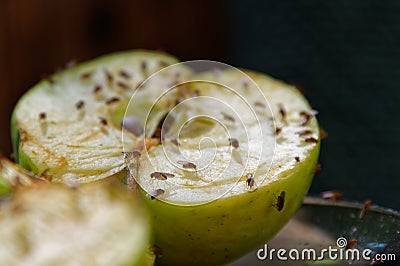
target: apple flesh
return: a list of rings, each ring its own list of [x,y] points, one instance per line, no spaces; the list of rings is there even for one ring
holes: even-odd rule
[[[113,185],[97,184],[88,184],[70,188],[62,184],[52,184],[42,181],[36,182],[29,176],[24,176],[23,170],[1,157],[0,179],[5,180],[10,187],[16,177],[19,181],[23,180],[25,184],[14,184],[12,193],[0,201],[0,256],[3,265],[153,265],[151,255],[149,251],[150,231],[149,218],[139,199],[120,189],[116,189]]]

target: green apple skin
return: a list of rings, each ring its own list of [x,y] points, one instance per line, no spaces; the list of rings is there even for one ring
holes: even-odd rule
[[[10,185],[1,177],[3,176],[0,176],[0,197],[7,195],[11,193]]]
[[[266,186],[258,188],[254,191],[231,197],[218,199],[204,205],[194,206],[182,206],[174,205],[155,199],[147,198],[146,203],[150,210],[155,232],[155,242],[163,251],[163,256],[156,259],[157,265],[220,265],[225,264],[252,250],[272,238],[288,221],[300,206],[304,197],[308,190],[314,174],[319,152],[319,143],[317,143],[307,159],[299,163],[300,165],[294,171],[290,172],[284,177]],[[279,211],[276,205],[279,194],[285,190],[285,196],[283,208]]]

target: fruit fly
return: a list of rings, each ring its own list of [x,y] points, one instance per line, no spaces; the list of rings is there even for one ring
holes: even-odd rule
[[[326,130],[324,130],[321,126],[320,129],[320,136],[321,140],[325,140],[328,136],[328,134]]]
[[[156,189],[156,190],[151,193],[152,194],[148,193],[147,192],[146,196],[150,196],[150,197],[152,200],[165,193],[165,190],[161,189]]]
[[[156,257],[161,257],[163,255],[163,251],[162,248],[161,248],[156,245],[152,245],[151,248],[150,248],[154,255],[158,256]]]
[[[285,193],[286,195],[285,191],[282,191],[278,197],[277,196],[276,204],[274,205],[278,211],[281,211],[283,209],[285,201]]]
[[[304,130],[296,133],[300,135],[298,136],[303,136],[301,137],[309,135],[313,133],[311,130]]]
[[[99,117],[100,122],[103,126],[107,126],[108,122],[107,121],[104,117]]]
[[[198,173],[197,172],[197,168],[196,164],[190,162],[184,161],[180,160],[182,161],[177,161],[178,164],[183,165],[181,166],[185,169],[190,169],[194,170],[196,177],[205,182],[209,182],[209,181],[202,179],[204,178],[199,177]]]
[[[177,161],[178,164],[181,164],[184,169],[192,169],[196,171],[197,170],[197,166],[193,163],[185,161],[184,161],[180,160],[182,161]]]
[[[234,121],[235,123],[235,119],[231,116],[223,112],[221,112],[222,115],[224,119],[229,121],[233,123]]]
[[[127,179],[128,189],[131,190],[135,190],[137,185],[136,181],[137,173],[138,175],[139,162],[139,158],[142,154],[138,151],[135,150],[131,152],[123,152],[124,156],[125,166],[128,172]]]
[[[141,70],[144,77],[147,77],[147,72],[148,66],[146,61],[142,61],[141,64]]]
[[[258,107],[265,108],[266,107],[265,104],[259,101],[257,101],[253,104]]]
[[[75,105],[75,106],[78,111],[78,116],[77,118],[79,121],[82,120],[82,119],[85,114],[84,108],[85,106],[85,102],[83,100],[79,100]]]
[[[86,72],[82,73],[80,77],[82,80],[86,80],[90,78],[92,76],[92,72]]]
[[[239,143],[237,139],[235,138],[229,138],[230,144],[232,146],[236,149],[239,148]]]
[[[179,146],[179,143],[177,139],[176,138],[172,138],[170,139],[171,143],[172,143],[177,146]]]
[[[108,105],[121,101],[120,100],[118,97],[111,97],[106,99],[105,100],[105,104]]]
[[[39,116],[39,122],[41,130],[43,135],[47,135],[47,120],[46,122],[47,114],[44,112],[40,112],[38,116]]]
[[[278,107],[279,114],[281,115],[282,120],[285,120],[286,116],[286,111],[283,105],[281,104],[279,104]]]
[[[296,162],[300,162],[300,157],[298,156],[293,157],[295,158]]]
[[[347,244],[345,248],[346,250],[349,249],[354,249],[352,248],[356,245],[357,241],[357,240],[353,238],[354,239],[350,239]]]
[[[253,190],[253,188],[255,185],[255,181],[252,173],[249,173],[245,176],[247,177],[246,181],[247,187],[250,189],[248,190]]]
[[[75,107],[79,110],[83,108],[85,104],[86,103],[82,100],[78,101],[75,105]]]
[[[300,124],[301,126],[305,126],[309,121],[311,118],[317,114],[318,114],[318,111],[314,110],[309,110],[311,111],[301,111],[299,115],[302,117],[302,120]]]
[[[245,78],[242,82],[242,85],[244,90],[248,90],[249,86],[249,81],[246,79]]]
[[[104,73],[108,82],[108,83],[112,83],[114,81],[114,77],[113,76],[108,70],[104,70]]]
[[[318,143],[318,140],[315,138],[313,137],[309,137],[304,140],[304,141],[308,143]]]
[[[174,176],[174,174],[159,172],[152,172],[150,176],[155,179],[160,180],[167,180],[167,178],[175,177]]]
[[[130,79],[132,77],[130,73],[128,73],[125,69],[124,71],[123,69],[119,71],[119,75],[123,78],[126,79]]]
[[[123,82],[119,81],[115,84],[122,89],[126,90],[130,89],[129,85]]]
[[[125,160],[133,158],[137,158],[141,156],[141,153],[138,151],[134,151],[130,152],[123,152],[124,156],[124,158]]]
[[[159,61],[159,67],[162,68],[168,67],[169,65],[167,62],[163,61]]]
[[[364,203],[363,207],[360,212],[359,215],[359,217],[360,219],[364,217],[367,213],[369,210],[371,206],[372,202],[371,200],[366,200]]]
[[[44,112],[40,112],[42,113],[39,113],[39,119],[41,120],[45,120],[47,116],[48,115]]]
[[[93,89],[93,93],[96,94],[100,92],[102,88],[100,85],[96,85]]]
[[[325,191],[321,193],[321,197],[324,199],[336,200],[342,197],[342,193],[338,191]]]
[[[298,84],[294,84],[296,89],[302,94],[305,95],[306,93],[306,91],[304,87]]]
[[[147,69],[147,62],[146,61],[142,61],[141,63],[141,67],[142,71],[146,71]]]

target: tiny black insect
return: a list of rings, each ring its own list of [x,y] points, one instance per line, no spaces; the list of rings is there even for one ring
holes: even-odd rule
[[[150,196],[150,197],[152,200],[165,193],[166,192],[162,189],[157,189],[150,194],[149,193],[146,195]]]
[[[177,163],[182,165],[183,168],[188,169],[192,169],[197,170],[197,166],[193,163],[185,161],[178,161]]]
[[[162,180],[167,180],[168,177],[174,177],[174,175],[172,174],[160,172],[152,172],[150,176],[155,179]]]
[[[79,110],[83,108],[85,104],[86,103],[82,100],[78,101],[75,105],[75,107]]]
[[[235,122],[235,119],[231,116],[223,112],[221,112],[222,115],[224,119],[230,121],[231,122]]]
[[[229,138],[230,144],[232,146],[236,149],[239,148],[239,143],[237,139],[235,138]]]
[[[253,175],[252,173],[248,173],[247,176],[247,177],[246,181],[247,185],[250,189],[253,188],[253,187],[255,183],[255,179],[254,181]]]
[[[39,119],[41,120],[45,120],[47,116],[48,115],[44,112],[40,112],[42,113],[39,113]]]
[[[282,191],[278,197],[277,196],[276,204],[274,205],[278,211],[281,211],[283,209],[285,201],[285,193],[286,195],[285,191]]]
[[[108,122],[105,118],[101,117],[99,117],[100,123],[104,126],[105,126],[109,123]]]
[[[88,79],[92,76],[92,72],[85,72],[81,74],[80,78],[84,80],[87,79]]]
[[[108,105],[112,104],[113,103],[119,102],[121,100],[117,97],[111,97],[106,99],[105,100],[105,104]]]
[[[366,215],[369,210],[371,206],[372,202],[371,200],[366,200],[364,203],[362,210],[360,212],[359,217],[360,219],[364,217],[365,213]]]
[[[132,77],[130,73],[129,73],[125,70],[120,70],[119,73],[120,76],[126,79],[130,79]]]

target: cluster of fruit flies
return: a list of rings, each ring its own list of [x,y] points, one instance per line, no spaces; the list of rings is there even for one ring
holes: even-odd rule
[[[175,177],[174,176],[174,174],[167,173],[161,172],[154,172],[150,174],[150,177],[157,180],[165,181],[169,178]],[[165,193],[165,190],[164,190],[160,188],[155,190],[151,193],[148,193],[147,196],[151,196],[150,197],[152,200],[156,198]]]
[[[156,172],[151,173],[150,176],[153,180],[154,179],[162,181],[166,181],[169,178],[171,178],[175,176],[174,174],[156,171]],[[193,163],[185,161],[178,161],[177,163],[181,165],[185,169],[193,169],[191,170],[197,171],[197,166]],[[149,196],[150,196],[151,199],[154,199],[161,195],[165,193],[165,190],[161,189],[157,189],[151,193],[146,194]]]
[[[302,117],[301,126],[305,126],[310,120],[314,116],[319,112],[315,110],[311,110],[309,111],[304,111],[300,112],[300,116]],[[285,199],[286,191],[281,191],[280,195],[276,198],[276,202],[273,206],[279,211],[283,210]],[[173,174],[161,172],[153,172],[150,176],[154,179],[165,181],[169,178],[174,176]],[[316,143],[319,141],[312,137],[306,137],[313,132],[310,130],[305,130],[297,133],[301,136],[305,138],[305,142]],[[246,176],[246,184],[250,191],[256,186],[253,174],[249,173]],[[178,161],[177,163],[182,165],[183,169],[191,169],[197,172],[197,166],[193,163],[185,161]],[[278,104],[278,111],[283,121],[286,122],[286,111],[282,104]],[[150,194],[152,200],[153,199],[165,193],[164,189],[158,189]],[[326,192],[323,195],[324,198],[333,198],[342,196],[335,192]],[[239,143],[237,139],[233,138],[229,138],[230,145],[236,149],[239,147]],[[233,123],[236,120],[231,116],[223,112],[220,112],[224,119]],[[130,75],[122,70],[119,74],[126,79],[132,78]],[[365,206],[360,214],[360,217],[368,211],[369,206],[366,202]],[[109,82],[112,82],[113,78],[109,72],[105,72]],[[282,128],[276,127],[275,134],[277,135],[281,132]],[[261,107],[265,107],[265,105],[260,102],[256,102],[255,105]],[[322,128],[322,138],[326,138],[327,134]],[[178,141],[172,138],[171,142],[176,145],[179,145]],[[145,72],[146,68],[145,62],[142,63],[142,71]],[[320,171],[320,164],[318,164],[316,168],[316,173]],[[299,156],[295,156],[296,162],[300,162]],[[112,100],[108,100],[108,103],[117,101],[117,98]],[[101,89],[96,87],[95,92]]]
[[[123,69],[119,70],[117,74],[123,80],[117,80],[109,70],[105,69],[103,71],[106,81],[110,87],[113,85],[116,80],[115,85],[119,88],[123,90],[128,90],[132,88],[125,82],[132,79],[132,74],[127,71],[128,70]],[[83,82],[91,79],[93,75],[93,71],[86,71],[81,74],[80,78]],[[118,97],[113,96],[109,98],[105,99],[105,104],[108,105],[121,101]],[[141,65],[141,71],[145,79],[147,76],[147,62],[142,60]],[[98,94],[102,89],[102,85],[96,84],[93,89],[93,94]],[[82,109],[84,105],[84,101],[79,101],[76,105],[78,110]],[[160,62],[160,67],[164,67],[168,65],[168,64],[164,62]],[[52,84],[55,82],[48,77],[43,78],[47,80]]]
[[[85,115],[84,114],[84,108],[86,104],[84,100],[80,100],[75,103],[75,108],[79,111],[81,116]],[[120,97],[113,96],[108,98],[104,99],[104,103],[107,105],[111,105],[120,101]],[[94,72],[88,71],[81,73],[80,78],[83,81],[90,80]],[[107,82],[111,85],[114,81],[114,76],[107,70],[103,70]],[[126,80],[131,79],[132,75],[125,70],[120,70],[118,73],[120,77]],[[125,82],[119,81],[115,84],[119,87],[123,89],[131,89]],[[93,94],[98,94],[102,89],[102,85],[96,84],[93,89]],[[99,121],[102,126],[107,126],[109,121],[103,117],[98,117]],[[39,115],[39,119],[44,126],[44,122],[46,119],[46,113],[42,111]],[[49,81],[52,85],[55,81],[50,82],[50,77],[44,77],[44,79]],[[70,66],[65,67],[69,68]]]
[[[301,111],[299,114],[300,118],[301,116],[300,126],[305,126],[310,122],[311,118],[318,114],[318,110],[309,110],[307,111]],[[299,136],[303,138],[306,143],[318,143],[318,139],[315,138],[310,136],[313,132],[310,130],[302,130],[304,131],[297,132]],[[287,113],[287,112],[283,105],[284,104],[279,103],[278,106],[278,112],[282,122],[287,125],[287,119],[286,121]],[[321,135],[321,139],[325,139],[328,135],[326,131],[321,128],[320,129]],[[280,127],[276,126],[275,131],[275,135],[279,135],[282,131],[282,127]],[[297,158],[296,161],[298,161]]]

